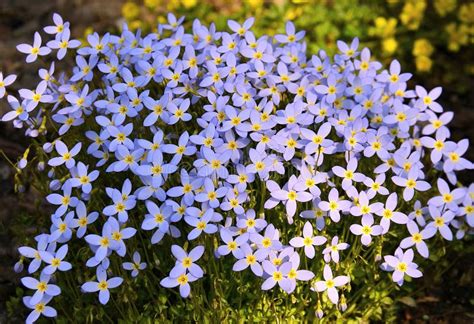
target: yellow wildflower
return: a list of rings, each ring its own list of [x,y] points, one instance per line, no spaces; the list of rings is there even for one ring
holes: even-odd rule
[[[124,18],[128,21],[134,20],[135,19],[139,16],[140,12],[140,8],[139,7],[136,3],[129,1],[122,6],[122,14]]]
[[[451,12],[455,9],[457,4],[457,0],[435,0],[434,3],[435,10],[436,10],[438,14],[442,17],[446,16],[447,14]]]
[[[389,54],[387,55],[393,54],[396,50],[398,46],[398,43],[394,37],[389,37],[391,38],[387,38],[382,41],[382,47],[384,54]]]
[[[144,0],[144,2],[145,6],[151,9],[155,9],[159,7],[161,4],[161,0]]]
[[[428,57],[432,54],[434,49],[432,45],[428,40],[424,38],[420,38],[415,41],[414,44],[412,52],[414,56],[424,56]]]
[[[474,3],[469,3],[471,4],[464,4],[460,7],[458,15],[459,19],[463,22],[469,24],[473,24],[474,22]]]
[[[469,40],[469,28],[465,25],[460,25],[459,27],[454,23],[450,24],[446,26],[446,31],[448,34],[448,49],[455,52],[459,51],[460,47],[467,44]]]
[[[262,0],[245,0],[246,3],[253,9],[257,9],[262,7],[263,6],[263,2],[265,2]]]
[[[431,70],[432,65],[432,61],[429,57],[425,56],[418,56],[415,58],[415,62],[417,71],[423,72],[427,72]]]
[[[397,23],[397,19],[393,18],[386,19],[385,17],[377,17],[374,21],[375,26],[370,28],[368,33],[372,36],[377,36],[381,38],[384,38],[391,37],[395,34],[396,30]]]
[[[418,29],[421,22],[423,18],[426,7],[426,0],[408,0],[405,4],[400,15],[400,19],[403,25],[407,27],[410,30],[414,30]]]
[[[286,20],[293,20],[297,18],[303,14],[303,8],[301,7],[295,7],[297,8],[292,8],[287,11],[285,17]]]
[[[197,3],[197,0],[181,0],[183,6],[188,9],[191,8],[195,7]]]

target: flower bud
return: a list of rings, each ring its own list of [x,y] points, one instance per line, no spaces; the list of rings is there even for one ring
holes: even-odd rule
[[[345,298],[344,294],[342,294],[340,300],[339,308],[341,312],[343,312],[347,310],[346,298]]]

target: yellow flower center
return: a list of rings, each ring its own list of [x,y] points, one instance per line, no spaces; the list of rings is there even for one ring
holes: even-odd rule
[[[327,288],[333,288],[335,285],[334,280],[330,279],[326,281],[326,284]]]
[[[443,149],[445,145],[441,140],[437,140],[436,142],[435,140],[434,147],[435,149],[439,151]]]
[[[67,225],[65,223],[61,223],[59,226],[59,231],[62,233],[66,231],[67,229]]]
[[[250,228],[254,227],[256,223],[254,219],[248,219],[246,222],[246,226]]]
[[[415,188],[416,184],[416,181],[412,179],[409,179],[406,183],[406,185],[407,187],[412,189]]]
[[[256,162],[255,167],[257,171],[261,171],[265,168],[265,164],[261,161],[257,162],[257,164]]]
[[[189,268],[192,264],[192,259],[189,257],[185,257],[182,262],[184,268]]]
[[[229,250],[232,251],[234,251],[237,247],[237,243],[234,241],[230,241],[227,245]]]
[[[367,214],[371,212],[371,208],[369,206],[365,205],[361,207],[361,210],[362,214]]]
[[[123,235],[122,234],[121,232],[117,231],[112,234],[112,238],[117,241],[121,240]]]
[[[70,202],[70,196],[64,196],[62,199],[62,205],[68,205]]]
[[[407,117],[405,113],[401,112],[398,112],[396,115],[396,120],[399,122],[405,121]]]
[[[101,237],[100,244],[103,247],[108,247],[110,243],[109,239],[107,237],[103,237],[102,239]]]
[[[251,254],[252,255],[248,255],[247,254],[246,259],[247,264],[251,265],[255,263],[256,262],[256,258],[255,256]]]
[[[206,223],[202,221],[201,221],[197,223],[196,227],[200,230],[204,230],[206,227]]]
[[[386,208],[383,212],[383,217],[388,218],[386,219],[391,219],[393,215],[393,212],[391,210],[387,209]]]
[[[451,152],[449,155],[450,160],[453,162],[458,162],[460,158],[458,154],[454,152]]]
[[[124,204],[120,202],[116,204],[116,208],[115,206],[117,212],[121,212],[125,211],[125,207],[126,208]]]
[[[53,258],[51,261],[51,265],[54,267],[58,267],[60,265],[61,261],[59,258]]]
[[[45,304],[40,302],[41,303],[36,304],[34,307],[36,312],[41,313],[45,310]]]
[[[291,200],[296,200],[297,196],[296,192],[294,191],[289,191],[288,194],[288,199]]]
[[[344,174],[344,177],[347,179],[352,179],[354,174],[353,171],[349,170],[346,170]]]
[[[444,225],[444,219],[441,217],[436,217],[435,220],[435,226],[440,227]]]
[[[187,284],[188,280],[188,276],[185,274],[180,275],[177,279],[177,281],[180,285],[184,285]]]
[[[103,280],[99,282],[98,286],[99,290],[106,290],[108,288],[108,284],[106,280]]]
[[[418,243],[422,242],[422,235],[420,233],[416,233],[412,235],[412,239],[414,243]]]
[[[453,196],[452,195],[448,193],[449,194],[445,194],[442,196],[444,204],[445,203],[449,203],[453,200]]]
[[[401,272],[406,272],[408,267],[406,263],[404,262],[400,262],[396,267],[397,270]]]
[[[270,247],[272,244],[272,242],[270,238],[264,238],[262,241],[262,245],[266,248]]]
[[[272,275],[273,279],[278,282],[279,281],[283,279],[283,276],[281,272],[279,271],[275,271]]]
[[[47,286],[48,286],[46,282],[41,281],[41,283],[40,281],[37,285],[37,290],[41,292],[45,292],[47,288]]]

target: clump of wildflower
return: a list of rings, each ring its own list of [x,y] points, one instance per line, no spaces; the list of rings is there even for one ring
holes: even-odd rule
[[[349,291],[339,298],[338,290],[353,282],[345,275],[333,277],[332,261],[339,272],[359,265],[339,254],[384,255],[382,270],[392,272],[392,280],[402,286],[405,276],[421,277],[412,245],[424,261],[429,254],[428,245],[435,235],[449,241],[473,232],[472,188],[459,187],[456,172],[474,167],[464,156],[469,145],[467,140],[452,142],[447,124],[452,118],[437,102],[442,89],[407,88],[411,77],[395,59],[386,70],[371,60],[369,48],[359,49],[359,40],[337,43],[340,52],[331,58],[323,51],[308,56],[302,33],[288,22],[284,35],[257,37],[252,33],[253,17],[242,24],[229,20],[229,31],[217,31],[214,25],[207,27],[196,21],[191,34],[185,32],[182,19],[169,14],[166,23],[158,24],[158,32],[145,35],[131,33],[126,25],[119,35],[92,33],[81,46],[70,38],[69,24],[55,13],[54,25],[45,28],[46,34],[56,37],[41,48],[42,36],[36,32],[33,46],[25,44],[18,46],[31,62],[57,48],[56,59],[72,58],[76,65],[64,75],[54,75],[54,61],[39,71],[41,80],[34,90],[20,88],[19,97],[9,93],[7,100],[12,109],[1,119],[26,130],[27,136],[53,139],[36,147],[47,162],[39,169],[50,178],[46,199],[51,206],[51,228],[35,238],[36,246],[19,248],[22,260],[16,267],[18,271],[26,261],[29,274],[22,283],[37,292],[23,301],[32,311],[27,320],[33,322],[41,315],[53,317],[57,312],[46,304],[61,291],[48,281],[56,271],[68,271],[74,267],[68,260],[69,242],[77,241],[87,247],[80,252],[88,255],[84,265],[73,265],[92,279],[82,284],[83,292],[99,292],[99,302],[107,304],[111,289],[119,287],[129,274],[110,264],[119,264],[133,276],[151,271],[135,251],[131,262],[122,262],[132,247],[149,255],[169,256],[159,243],[170,243],[175,265],[160,283],[165,288],[179,287],[181,297],[189,297],[192,284],[207,273],[196,261],[206,264],[218,262],[214,257],[231,259],[233,271],[250,271],[258,278],[262,290],[281,289],[289,295],[314,277],[324,278],[311,286],[318,294],[325,291],[330,301],[343,311],[348,309]],[[404,8],[402,23],[416,29],[422,8],[418,7],[416,16]],[[395,22],[378,21],[390,41]],[[15,78],[0,76],[0,97]],[[325,314],[320,299],[315,310],[319,318]],[[146,231],[151,231],[150,244],[142,242]],[[186,253],[191,240],[199,244]],[[287,221],[288,232],[277,227]],[[18,165],[27,169],[26,157]],[[438,178],[437,190],[431,185]],[[303,236],[289,237],[290,232]]]

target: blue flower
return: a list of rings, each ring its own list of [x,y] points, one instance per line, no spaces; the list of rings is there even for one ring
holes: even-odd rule
[[[57,271],[57,270],[62,271],[66,271],[71,270],[72,266],[69,262],[63,261],[68,251],[68,245],[63,245],[54,253],[46,251],[39,251],[42,261],[48,264],[43,270],[42,273],[50,275]]]
[[[125,270],[127,270],[131,271],[131,275],[132,277],[136,277],[140,271],[145,269],[147,265],[145,262],[141,262],[141,258],[139,253],[136,250],[133,255],[133,263],[131,262],[124,262],[122,265]]]
[[[46,317],[57,317],[57,311],[52,307],[46,305],[51,301],[54,296],[45,295],[41,301],[35,304],[31,304],[31,297],[24,297],[23,302],[28,308],[33,309],[26,319],[27,324],[33,323],[42,315]]]
[[[40,281],[32,277],[25,277],[21,279],[22,284],[26,287],[30,289],[36,290],[34,294],[29,301],[30,305],[35,305],[41,302],[45,296],[49,296],[53,297],[58,295],[61,293],[61,289],[56,285],[49,283],[51,276],[44,274],[40,274]]]
[[[109,290],[117,287],[121,285],[124,279],[120,277],[115,277],[107,279],[107,274],[106,270],[99,266],[97,269],[97,281],[92,281],[84,283],[81,287],[82,290],[86,292],[95,292],[99,291],[99,300],[101,304],[107,304],[110,298],[110,294]]]
[[[5,88],[15,82],[15,81],[17,77],[15,74],[7,75],[9,76],[4,77],[2,73],[0,71],[0,99],[3,98],[6,92]],[[2,120],[5,121],[10,120],[3,117]]]
[[[37,32],[35,32],[33,45],[25,44],[21,44],[17,46],[17,50],[22,53],[27,54],[26,61],[27,63],[31,63],[37,60],[38,54],[39,56],[43,56],[48,55],[51,51],[52,50],[47,47],[41,46],[42,40],[40,34]]]

